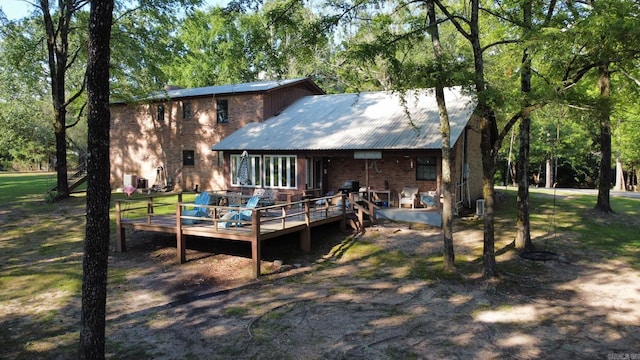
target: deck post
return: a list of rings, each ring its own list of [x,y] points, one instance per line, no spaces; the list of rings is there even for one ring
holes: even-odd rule
[[[181,264],[186,262],[185,240],[185,236],[183,236],[181,227],[182,223],[181,219],[182,211],[181,203],[179,202],[176,208],[176,234],[177,254],[180,265]]]
[[[342,232],[346,232],[347,215],[346,208],[346,200],[349,198],[343,194],[341,198],[342,200],[342,219],[340,223],[340,228]]]
[[[147,204],[147,220],[148,224],[151,224],[151,219],[153,215],[154,211],[153,204],[153,197],[149,197],[149,200]]]
[[[125,236],[126,238],[125,229],[121,225],[121,215],[122,217],[121,208],[121,202],[117,200],[115,204],[116,216],[116,227],[118,235],[117,244],[117,251],[122,252],[126,251],[126,243]]]
[[[304,203],[305,213],[304,211],[305,218],[305,222],[306,226],[300,233],[300,247],[303,252],[307,253],[311,251],[311,229],[310,222],[311,224],[310,213],[310,201],[307,199]]]
[[[253,278],[259,278],[261,271],[261,258],[260,219],[260,210],[253,210],[252,213],[252,220],[251,224],[252,228],[252,233],[251,248],[252,252],[253,272]]]

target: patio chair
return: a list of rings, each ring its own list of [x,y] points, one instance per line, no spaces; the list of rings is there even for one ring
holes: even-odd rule
[[[322,199],[318,199],[315,203],[315,206],[322,206],[327,204],[327,199],[324,198],[320,198]],[[326,197],[332,196],[336,193],[333,191],[329,191],[323,196]],[[331,205],[331,198],[328,199],[329,205]]]
[[[438,195],[437,197],[438,193],[437,191],[429,191],[426,193],[420,193],[420,202],[424,207],[428,208],[433,207],[437,207],[439,198]]]
[[[404,204],[410,204],[412,209],[415,208],[416,197],[417,197],[419,190],[417,187],[403,187],[402,191],[398,194],[399,200],[399,209],[400,207],[401,209]]]
[[[201,206],[194,206],[193,209],[188,209],[188,206],[183,206],[182,216],[199,217],[209,217],[208,212],[208,208]],[[198,194],[194,201],[194,205],[209,205],[210,200],[211,198],[208,192],[204,191],[204,192]],[[194,219],[182,219],[183,224],[193,224],[198,220]]]
[[[224,228],[228,228],[232,226],[239,227],[243,226],[242,221],[252,221],[252,209],[256,208],[261,197],[255,195],[250,197],[246,205],[239,210],[234,210],[230,211],[224,215],[221,219],[230,221],[220,222],[219,225]]]
[[[255,196],[259,196],[259,202],[258,202],[260,206],[268,206],[275,205],[276,193],[276,191],[271,189],[257,188],[256,188],[253,195]]]

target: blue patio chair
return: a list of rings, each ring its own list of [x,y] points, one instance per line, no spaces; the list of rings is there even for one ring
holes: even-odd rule
[[[182,216],[199,217],[209,217],[208,212],[208,208],[201,206],[194,206],[193,209],[188,209],[187,206],[183,206]],[[209,193],[205,191],[197,195],[194,202],[194,205],[209,205],[210,199],[211,198]],[[192,219],[182,219],[182,223],[187,225],[193,224],[198,220]]]
[[[252,217],[252,209],[256,208],[261,196],[255,195],[250,197],[245,206],[240,211],[233,210],[224,215],[221,219],[226,220],[230,220],[218,224],[224,228],[228,228],[232,226],[239,227],[243,225],[240,221],[251,221]]]

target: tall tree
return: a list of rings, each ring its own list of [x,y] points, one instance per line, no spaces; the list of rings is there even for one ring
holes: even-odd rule
[[[56,166],[57,178],[56,187],[59,199],[68,197],[69,193],[67,157],[67,145],[66,132],[68,127],[67,120],[67,114],[70,104],[79,98],[84,90],[84,83],[78,84],[74,93],[68,96],[67,79],[68,69],[75,63],[83,48],[78,44],[70,48],[69,36],[73,29],[75,15],[87,4],[87,0],[59,0],[57,11],[51,14],[49,0],[39,0],[39,10],[42,14],[46,37],[47,61],[50,78],[51,93],[54,117],[53,125],[56,142]]]
[[[515,244],[517,249],[529,249],[533,247],[531,243],[529,209],[529,164],[531,117],[528,113],[523,115],[520,124],[520,133],[518,164],[517,170],[518,186],[518,199],[517,204],[518,208],[516,226],[516,235]],[[531,104],[530,96],[531,90],[532,63],[531,56],[529,49],[525,47],[522,58],[521,81],[521,91],[523,94],[523,102],[522,107],[525,108]],[[533,29],[532,9],[533,5],[531,0],[526,0],[522,2],[522,12],[523,16],[522,25],[525,39],[529,37]]]
[[[471,45],[473,57],[474,81],[474,86],[478,99],[477,113],[479,119],[481,138],[481,146],[483,177],[483,195],[485,202],[484,231],[483,242],[483,273],[485,278],[497,277],[495,254],[494,216],[495,202],[493,178],[496,172],[497,156],[503,136],[499,138],[497,119],[495,112],[491,104],[491,96],[485,79],[484,60],[484,53],[488,47],[483,47],[481,43],[480,14],[480,0],[470,0],[469,16],[454,14],[449,6],[440,1],[436,0],[437,6],[455,26]],[[509,129],[517,119],[511,119]]]
[[[597,202],[594,209],[607,213],[612,212],[610,201],[611,179],[612,144],[611,113],[611,105],[610,101],[611,89],[611,80],[609,64],[603,64],[598,67],[599,82],[598,80],[600,96],[597,107],[597,111],[599,122],[599,131],[600,133],[599,140],[601,156],[599,168],[598,191]]]
[[[452,200],[451,152],[451,135],[450,126],[443,85],[447,83],[446,81],[438,81],[435,87],[435,93],[440,121],[440,127],[442,147],[442,186],[443,194],[442,223],[443,251],[443,265],[445,271],[451,271],[455,270],[455,257],[453,243]],[[439,34],[434,2],[430,0],[426,2],[429,25],[429,32],[432,42],[437,74],[443,77],[447,73],[442,63],[444,57]]]
[[[88,134],[87,144],[89,156],[88,160],[87,215],[83,265],[82,300],[82,314],[79,355],[80,359],[103,359],[105,355],[105,325],[109,240],[110,175],[109,164],[109,134],[110,122],[109,99],[109,85],[110,39],[114,1],[110,0],[92,0],[91,5],[89,25],[87,74]]]

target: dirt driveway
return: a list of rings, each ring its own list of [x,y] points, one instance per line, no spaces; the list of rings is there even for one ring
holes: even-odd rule
[[[295,238],[265,243],[262,270],[268,274],[255,281],[250,279],[250,249],[230,243],[213,244],[198,240],[189,242],[188,264],[175,265],[175,244],[172,237],[141,233],[128,234],[130,251],[111,258],[107,324],[108,358],[165,359],[470,359],[538,358],[585,359],[640,358],[640,272],[607,254],[582,251],[570,234],[560,234],[550,246],[552,250],[562,249],[560,259],[543,262],[523,260],[508,246],[508,236],[497,244],[500,278],[489,282],[480,279],[482,232],[480,224],[458,221],[454,240],[459,273],[453,276],[438,271],[441,260],[441,240],[437,229],[388,222],[369,229],[362,235],[344,234],[329,226],[314,233],[312,254],[298,253]]]

